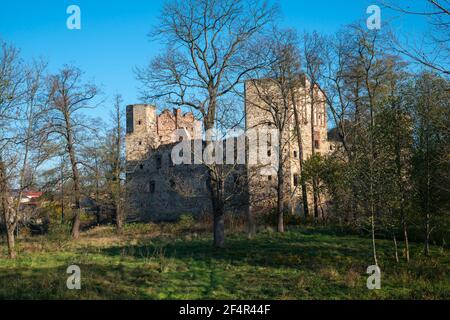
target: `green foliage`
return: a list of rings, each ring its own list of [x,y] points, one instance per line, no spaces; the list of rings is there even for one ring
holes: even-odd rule
[[[304,167],[304,176],[309,185],[313,179],[319,182],[319,191],[330,199],[331,209],[329,219],[333,222],[350,226],[365,234],[371,228],[372,212],[375,219],[375,232],[381,237],[403,239],[405,230],[411,229],[410,240],[424,241],[428,235],[431,242],[440,243],[447,238],[449,221],[450,201],[449,193],[450,187],[450,129],[449,81],[437,75],[426,73],[420,74],[414,79],[404,73],[400,64],[387,60],[387,71],[383,78],[383,84],[370,107],[361,102],[359,113],[353,115],[341,125],[346,127],[347,139],[347,148],[327,158],[316,154],[306,161]],[[373,123],[369,116],[373,113]]]
[[[159,226],[155,224],[151,223],[144,223],[146,224],[140,223],[128,223],[124,225],[124,228],[123,233],[132,235],[133,234],[146,234],[154,232],[157,230],[159,230]]]
[[[181,215],[178,221],[177,225],[180,229],[184,230],[188,230],[193,228],[195,224],[195,220],[193,216],[192,215],[184,214],[185,215]]]
[[[55,244],[58,250],[61,250],[65,248],[71,238],[71,228],[70,224],[51,223],[50,225],[48,234],[46,236],[46,240]]]

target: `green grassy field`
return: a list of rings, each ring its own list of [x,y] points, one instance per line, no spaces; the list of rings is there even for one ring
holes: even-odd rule
[[[395,263],[393,246],[390,241],[378,240],[379,259],[382,272],[382,289],[370,291],[366,287],[366,268],[372,264],[370,240],[354,236],[337,235],[328,230],[315,228],[294,228],[282,235],[271,232],[262,232],[250,241],[243,234],[237,233],[228,236],[226,249],[218,251],[211,247],[211,238],[206,234],[179,230],[175,225],[129,225],[120,237],[115,235],[112,227],[99,227],[84,233],[80,239],[74,242],[58,236],[34,237],[19,240],[19,256],[16,261],[6,260],[6,250],[3,243],[0,259],[0,299],[264,299],[444,299],[450,297],[450,257],[448,249],[433,246],[431,258],[422,257],[422,244],[412,244],[412,260],[408,265],[404,262]],[[82,290],[70,290],[66,289],[67,267],[73,264],[80,266]]]

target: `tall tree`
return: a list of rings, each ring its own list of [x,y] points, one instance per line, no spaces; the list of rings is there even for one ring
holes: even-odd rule
[[[386,35],[380,32],[370,31],[358,25],[347,26],[338,36],[331,40],[329,48],[326,52],[325,74],[321,88],[324,88],[326,92],[325,97],[334,118],[339,138],[346,156],[344,160],[348,162],[348,168],[349,180],[352,186],[350,193],[351,209],[354,223],[358,225],[365,225],[367,221],[372,237],[374,263],[378,264],[376,249],[376,242],[377,220],[381,217],[382,209],[379,199],[380,193],[380,173],[379,162],[380,146],[377,142],[377,117],[383,100],[386,96],[386,78],[389,68],[389,52],[383,45],[386,41]]]
[[[97,226],[102,222],[102,213],[104,205],[105,181],[105,175],[103,163],[104,161],[104,150],[103,146],[105,141],[105,137],[102,133],[104,126],[101,125],[102,121],[98,118],[95,124],[100,128],[94,128],[93,124],[89,129],[88,135],[83,135],[82,139],[85,141],[79,148],[79,153],[78,162],[82,165],[80,168],[80,178],[84,178],[82,180],[83,195],[93,199],[93,208],[95,212]]]
[[[297,142],[299,161],[299,174],[301,185],[303,208],[305,215],[308,216],[308,205],[306,184],[303,173],[304,151],[302,132],[305,122],[302,116],[308,106],[300,103],[303,90],[306,82],[300,67],[300,55],[297,45],[297,35],[291,30],[275,30],[265,44],[266,50],[271,62],[267,67],[257,73],[260,79],[254,79],[250,81],[254,94],[251,99],[247,98],[246,103],[260,114],[265,116],[255,125],[266,126],[277,129],[278,135],[277,188],[277,205],[278,231],[284,231],[283,214],[287,187],[285,183],[290,177],[285,177],[286,173],[285,167],[290,156],[288,146]],[[292,123],[295,129],[292,134]]]
[[[264,115],[259,122],[255,124],[255,128],[275,128],[277,132],[277,164],[276,168],[277,182],[276,190],[277,206],[276,210],[278,225],[278,232],[284,232],[284,204],[286,200],[285,189],[286,176],[285,168],[287,157],[286,153],[289,142],[288,135],[288,130],[292,114],[291,109],[291,84],[287,73],[290,66],[287,60],[289,57],[289,49],[291,38],[282,32],[276,32],[273,37],[273,41],[267,42],[268,48],[268,54],[272,56],[271,60],[274,61],[264,71],[264,75],[250,81],[251,88],[246,88],[253,93],[246,100],[246,104],[257,112]],[[268,145],[272,146],[271,141]],[[273,140],[271,136],[269,141]]]
[[[304,141],[302,133],[302,126],[305,121],[302,121],[302,117],[300,115],[301,109],[298,103],[299,99],[300,93],[297,93],[296,87],[291,87],[291,98],[293,109],[295,128],[295,134],[299,151],[299,170],[301,186],[302,199],[303,209],[303,213],[306,219],[309,215],[309,208],[307,188],[306,181],[304,174],[304,162],[305,158],[304,145]],[[294,83],[305,83],[305,79],[301,79],[300,75]],[[293,68],[297,68],[295,60],[299,60],[295,57],[293,63]],[[291,80],[294,74],[290,74]],[[297,56],[294,53],[293,57]]]
[[[417,194],[416,200],[423,216],[424,244],[424,251],[426,255],[430,255],[430,241],[433,230],[437,225],[438,217],[443,215],[448,214],[450,182],[449,176],[450,162],[448,157],[449,151],[448,142],[450,130],[449,115],[449,82],[436,74],[423,73],[416,81],[410,92],[411,102],[413,109],[414,135],[413,174]]]
[[[24,191],[34,187],[36,180],[36,174],[41,165],[49,159],[53,154],[53,149],[47,142],[44,128],[45,126],[45,118],[48,107],[47,98],[45,94],[45,75],[46,63],[39,61],[34,61],[23,70],[24,76],[23,92],[20,116],[17,118],[16,129],[18,140],[19,161],[17,167],[17,193],[14,200],[14,211],[17,217],[26,218],[21,203],[23,197]]]
[[[256,39],[273,19],[276,10],[265,1],[255,0],[250,1],[238,0],[191,0],[185,1],[173,0],[165,3],[159,19],[159,24],[152,34],[163,41],[168,47],[165,53],[155,58],[147,69],[138,70],[137,74],[144,86],[144,96],[151,101],[164,101],[176,106],[192,108],[200,118],[206,131],[207,149],[214,143],[211,130],[217,126],[218,111],[224,99],[240,86],[243,79],[261,66],[262,62],[255,59],[254,51],[257,47]],[[221,171],[221,166],[214,163],[207,166],[209,174],[209,182],[214,221],[214,247],[224,247],[224,181]]]
[[[14,233],[17,228],[21,218],[24,214],[20,205],[24,190],[32,186],[36,170],[46,159],[44,147],[45,137],[42,133],[43,117],[46,110],[46,102],[43,92],[43,81],[45,64],[39,61],[26,65],[19,56],[19,51],[11,45],[0,42],[1,47],[0,58],[0,196],[1,200],[0,207],[2,214],[1,219],[5,226],[7,237],[9,256],[14,259],[16,255]],[[17,190],[14,194],[10,192],[15,186]]]
[[[25,78],[24,73],[25,67],[23,62],[19,56],[19,50],[11,45],[0,41],[0,145],[0,209],[2,214],[1,218],[6,230],[9,257],[13,259],[16,257],[15,242],[14,234],[18,221],[18,216],[10,192],[14,177],[14,170],[19,162],[16,146],[19,140],[19,135],[14,125],[17,121],[23,99]]]
[[[114,207],[116,228],[119,233],[122,232],[125,221],[125,213],[123,201],[124,186],[123,185],[123,175],[125,170],[124,155],[124,129],[123,118],[124,120],[122,105],[123,101],[121,95],[116,95],[114,98],[114,105],[110,115],[112,124],[107,135],[105,144],[107,149],[105,154],[106,174],[108,188]]]
[[[78,118],[79,111],[83,109],[96,107],[90,104],[97,95],[98,91],[97,87],[90,83],[84,83],[82,80],[82,72],[78,68],[71,66],[65,66],[60,72],[49,77],[48,82],[50,109],[48,120],[48,135],[56,134],[60,139],[70,161],[72,174],[73,186],[74,209],[75,211],[72,221],[72,238],[79,238],[80,218],[80,212],[81,208],[80,201],[80,184],[79,163],[77,151],[77,147],[80,142],[77,138],[77,135],[81,129],[85,128],[85,123]]]
[[[325,48],[326,44],[325,38],[316,32],[310,34],[305,32],[303,39],[303,51],[306,74],[309,80],[304,83],[309,83],[308,90],[308,96],[311,107],[310,121],[311,129],[311,143],[312,157],[316,152],[316,139],[317,141],[315,124],[317,120],[316,118],[317,111],[323,104],[323,99],[320,94],[319,83],[323,75],[323,70],[324,60],[323,56],[326,52]],[[319,219],[319,202],[318,181],[314,178],[312,179],[313,193],[314,218]]]

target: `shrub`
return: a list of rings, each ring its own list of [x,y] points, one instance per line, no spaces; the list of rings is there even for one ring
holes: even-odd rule
[[[46,238],[48,241],[53,243],[57,245],[58,249],[64,249],[67,243],[69,242],[71,233],[71,226],[70,224],[66,224],[52,223],[50,225],[48,234]]]
[[[195,225],[195,220],[193,216],[192,215],[184,214],[182,215],[181,215],[177,223],[177,227],[181,229],[182,230],[188,230],[192,229]]]

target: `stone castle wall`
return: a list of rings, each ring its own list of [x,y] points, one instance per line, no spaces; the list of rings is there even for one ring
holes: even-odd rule
[[[285,207],[293,213],[302,213],[302,198],[300,180],[300,149],[298,143],[294,107],[290,105],[287,114],[276,112],[277,108],[283,107],[283,100],[281,96],[277,98],[277,83],[269,78],[264,80],[250,80],[246,82],[246,128],[256,128],[268,125],[273,128],[282,129],[280,149],[283,155],[282,161],[284,170],[284,185]],[[325,155],[331,151],[327,136],[327,122],[325,98],[320,91],[316,90],[314,108],[311,108],[311,100],[309,96],[310,83],[307,79],[295,89],[296,107],[300,124],[300,133],[302,142],[303,160],[309,159],[313,153]],[[264,210],[272,210],[276,205],[277,194],[276,189],[278,181],[277,175],[268,176],[259,172],[260,168],[256,166],[249,166],[249,192],[251,209],[257,212]],[[313,204],[312,190],[308,190],[308,203],[311,208]],[[274,124],[280,120],[284,120],[284,124]],[[327,199],[321,199],[323,203]],[[313,111],[313,117],[310,116]]]
[[[201,141],[202,135],[201,124],[192,113],[183,114],[181,109],[165,110],[157,116],[156,107],[149,105],[133,105],[127,107],[127,131],[126,142],[128,202],[131,220],[174,220],[184,213],[196,215],[211,212],[210,194],[208,188],[208,173],[205,165],[173,165],[171,158],[172,147],[179,142],[179,137],[173,134],[176,129],[185,129],[192,141]],[[277,178],[276,174],[270,176],[260,173],[261,166],[246,165],[230,166],[224,165],[223,170],[228,171],[225,187],[227,196],[232,197],[225,211],[238,213],[255,212],[270,210],[276,206],[276,194]],[[327,121],[324,97],[318,90],[315,106],[313,111],[308,96],[309,84],[306,80],[295,92],[297,107],[301,121],[301,135],[303,143],[303,160],[309,159],[313,151],[324,155],[329,153],[330,147],[327,138]],[[285,205],[294,213],[301,213],[301,195],[299,171],[299,151],[292,106],[290,107],[282,137],[284,173]],[[261,99],[259,90],[255,87],[258,82],[246,82],[246,129],[270,124],[270,114],[264,111],[264,99]],[[312,206],[312,195],[309,189],[309,202]],[[310,112],[314,112],[313,122]]]

